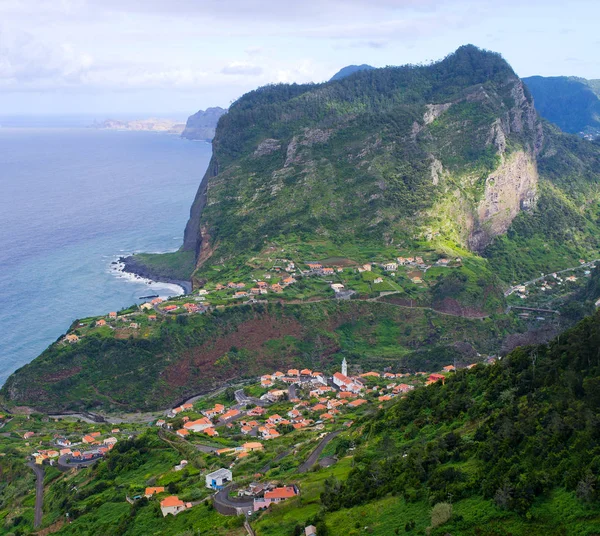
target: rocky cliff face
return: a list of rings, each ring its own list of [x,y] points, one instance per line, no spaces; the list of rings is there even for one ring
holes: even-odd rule
[[[205,110],[201,110],[189,117],[182,133],[182,137],[192,140],[211,141],[214,137],[217,124],[221,116],[228,111],[219,107],[212,107]]]
[[[497,236],[506,232],[514,219],[522,210],[531,211],[535,206],[538,178],[536,162],[532,154],[524,151],[518,151],[504,158],[499,167],[486,178],[484,195],[477,208],[468,240],[468,245],[472,250],[481,251]]]

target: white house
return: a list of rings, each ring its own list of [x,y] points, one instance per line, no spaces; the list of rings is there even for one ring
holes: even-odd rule
[[[176,496],[169,496],[160,502],[160,506],[163,517],[165,517],[170,514],[175,515],[186,509],[185,503]]]
[[[331,287],[336,293],[339,292],[344,289],[344,285],[338,283],[335,283],[331,284]]]
[[[349,378],[343,374],[338,372],[334,374],[332,379],[334,384],[339,387],[341,391],[347,391],[355,393],[359,393],[364,387],[362,383],[358,380]]]
[[[228,483],[232,481],[232,473],[229,469],[223,468],[219,469],[206,475],[205,479],[207,488],[216,490],[221,489]]]
[[[399,265],[395,262],[389,262],[385,264],[384,263],[384,268],[386,271],[390,271],[392,272],[397,270],[398,266]]]

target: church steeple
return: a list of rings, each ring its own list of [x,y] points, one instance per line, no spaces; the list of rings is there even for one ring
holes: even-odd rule
[[[345,376],[347,376],[348,375],[347,364],[346,358],[344,356],[341,367],[341,373]]]

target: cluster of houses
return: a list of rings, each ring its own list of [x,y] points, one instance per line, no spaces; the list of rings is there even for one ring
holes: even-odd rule
[[[555,286],[560,286],[564,283],[574,283],[579,279],[574,273],[565,277],[561,277],[558,273],[554,272],[543,278],[535,280],[541,284],[538,288],[536,285],[535,289],[544,292],[553,290]],[[508,296],[514,293],[517,296],[522,299],[526,299],[528,296],[528,285],[522,284],[511,287],[506,294]],[[588,278],[591,274],[591,270],[584,270],[583,274]],[[585,261],[580,260],[580,263],[585,263]]]
[[[253,497],[253,508],[254,512],[268,508],[271,504],[276,504],[299,495],[299,489],[296,485],[282,486],[278,486],[271,482],[266,483],[252,482],[246,488],[237,489],[238,497]]]
[[[263,484],[253,482],[248,487],[238,491],[238,496],[253,497],[253,510],[258,511],[298,495],[299,491],[298,487],[294,485],[288,486],[276,486],[271,483]],[[221,490],[234,481],[233,480],[232,470],[225,468],[220,468],[205,475],[205,487],[212,490],[217,491]],[[176,515],[194,506],[193,503],[181,501],[177,495],[170,495],[161,500],[160,507],[163,517],[170,515]],[[156,495],[165,492],[165,487],[146,487],[144,495],[147,498],[151,498]]]
[[[88,462],[94,460],[104,457],[114,446],[119,441],[113,436],[103,439],[100,438],[101,432],[92,432],[83,436],[80,442],[72,443],[69,439],[58,435],[54,437],[54,442],[57,447],[56,449],[38,449],[36,452],[32,453],[35,463],[41,465],[45,463],[53,465],[56,459],[65,457],[68,463]],[[33,436],[33,432],[28,432],[24,434],[24,438],[28,439]],[[83,450],[83,448],[74,448],[80,445],[83,446],[89,450]],[[117,429],[112,429],[113,434],[120,431]]]

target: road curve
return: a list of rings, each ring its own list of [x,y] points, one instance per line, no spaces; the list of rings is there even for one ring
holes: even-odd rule
[[[27,465],[33,470],[36,476],[36,498],[35,503],[34,524],[34,528],[38,528],[42,524],[43,508],[44,478],[44,470],[42,466],[38,465],[33,462],[29,462]]]
[[[302,473],[308,472],[317,461],[320,455],[328,443],[338,435],[342,432],[342,430],[338,430],[328,434],[322,439],[317,447],[313,451],[309,456],[304,463],[299,466],[297,472]]]

